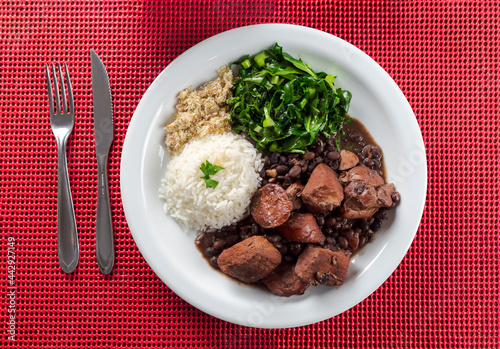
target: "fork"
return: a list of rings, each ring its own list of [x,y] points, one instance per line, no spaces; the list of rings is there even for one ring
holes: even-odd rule
[[[78,263],[79,255],[79,248],[75,216],[68,174],[66,150],[66,144],[70,134],[73,130],[75,118],[73,94],[67,65],[65,63],[66,80],[68,93],[69,107],[67,101],[62,70],[60,63],[58,66],[61,94],[59,91],[56,70],[54,64],[51,65],[53,77],[56,110],[54,110],[54,102],[49,65],[45,65],[46,70],[49,102],[50,122],[52,130],[56,139],[58,155],[57,165],[58,171],[58,195],[57,218],[57,225],[58,255],[60,266],[65,273],[70,273],[74,271]]]

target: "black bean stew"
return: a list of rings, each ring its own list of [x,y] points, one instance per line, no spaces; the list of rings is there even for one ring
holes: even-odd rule
[[[279,251],[281,262],[279,269],[273,264],[268,268],[273,271],[263,281],[273,293],[285,296],[303,293],[309,284],[339,285],[343,282],[337,273],[344,273],[342,259],[348,258],[373,240],[375,233],[380,230],[386,217],[386,211],[395,207],[401,197],[392,184],[386,185],[382,152],[362,123],[352,118],[352,123],[344,124],[344,133],[339,142],[341,153],[337,148],[335,138],[320,136],[305,154],[275,152],[266,156],[264,167],[261,173],[263,188],[280,192],[272,195],[288,195],[292,205],[283,209],[288,218],[287,223],[276,226],[256,223],[261,218],[256,212],[240,222],[218,229],[208,229],[200,234],[196,244],[212,266],[238,278],[238,268],[229,272],[225,270],[230,251],[224,252],[233,246],[251,237],[262,236],[266,238],[270,249]],[[267,260],[267,254],[249,257],[242,264],[257,258],[260,264]],[[369,174],[376,182],[358,180],[361,172]],[[332,259],[336,262],[328,266],[328,273],[318,263],[322,258],[330,264]],[[308,276],[303,265],[313,265],[314,273]],[[328,187],[328,181],[325,177],[335,178],[335,187]],[[272,204],[268,207],[271,213],[278,209],[279,204]],[[316,205],[317,198],[322,198],[326,206]],[[320,181],[316,188],[307,188]],[[340,195],[336,203],[334,195]],[[327,196],[322,190],[327,187]],[[277,277],[279,288],[275,287]],[[225,264],[220,266],[222,259]]]

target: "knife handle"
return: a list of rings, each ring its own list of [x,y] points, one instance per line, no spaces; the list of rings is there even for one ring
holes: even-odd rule
[[[97,156],[98,174],[96,220],[96,253],[97,261],[100,271],[104,274],[109,274],[113,268],[114,264],[114,252],[113,229],[110,205],[109,191],[107,173],[108,156]]]

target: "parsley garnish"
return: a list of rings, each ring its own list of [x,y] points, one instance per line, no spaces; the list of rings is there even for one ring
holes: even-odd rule
[[[225,168],[223,168],[223,167],[211,164],[207,159],[206,163],[202,163],[200,167],[200,169],[204,175],[205,176],[199,177],[203,179],[204,179],[206,184],[206,188],[216,188],[219,182],[214,180],[210,179],[210,175],[214,175],[219,171]]]

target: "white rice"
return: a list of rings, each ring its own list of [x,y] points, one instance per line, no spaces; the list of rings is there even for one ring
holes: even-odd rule
[[[167,168],[167,172],[161,183],[160,197],[165,200],[164,211],[179,222],[184,228],[203,229],[210,227],[218,229],[243,219],[248,213],[251,198],[260,185],[260,178],[259,173],[263,166],[263,160],[261,155],[250,142],[243,137],[232,132],[225,132],[192,139],[175,155],[171,158]],[[214,165],[221,166],[225,168],[209,178],[220,182],[215,189],[207,188],[200,168],[207,160]]]

